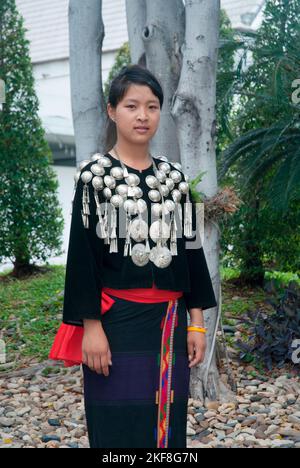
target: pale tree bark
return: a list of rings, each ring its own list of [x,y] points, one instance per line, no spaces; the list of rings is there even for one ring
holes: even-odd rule
[[[70,50],[70,67],[71,101],[75,136],[76,152],[76,160],[77,164],[84,159],[88,159],[92,154],[103,150],[105,139],[105,103],[102,82],[102,46],[104,35],[104,26],[102,18],[102,0],[90,0],[86,2],[81,0],[69,0],[69,28]]]
[[[170,113],[170,107],[173,95],[177,87],[181,65],[180,47],[184,38],[184,6],[181,0],[148,1],[132,0],[126,0],[127,23],[132,63],[138,63],[145,64],[158,79],[164,89],[164,103],[162,108],[159,128],[150,144],[150,150],[153,155],[167,155],[171,161],[180,161],[180,154],[175,123]]]

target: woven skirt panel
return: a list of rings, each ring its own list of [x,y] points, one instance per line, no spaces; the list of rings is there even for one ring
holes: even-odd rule
[[[113,366],[109,366],[109,376],[98,374],[83,364],[84,390],[84,400],[90,448],[186,448],[186,430],[190,372],[188,365],[187,338],[187,312],[184,298],[157,303],[143,303],[126,300],[110,295],[116,302],[102,318],[102,324],[110,346]]]

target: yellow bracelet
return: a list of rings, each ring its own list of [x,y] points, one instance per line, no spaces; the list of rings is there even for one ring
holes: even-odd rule
[[[206,328],[203,328],[195,326],[188,326],[187,329],[189,331],[197,331],[203,333],[207,333],[207,332]]]

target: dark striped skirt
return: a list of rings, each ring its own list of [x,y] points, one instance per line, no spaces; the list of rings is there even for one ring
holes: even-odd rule
[[[190,372],[187,347],[187,311],[184,297],[166,302],[152,303],[135,302],[119,298],[111,295],[115,302],[107,313],[102,316],[102,325],[107,337],[112,355],[112,366],[109,366],[109,377],[97,373],[84,364],[82,365],[84,385],[84,401],[90,448],[186,448],[186,430]]]

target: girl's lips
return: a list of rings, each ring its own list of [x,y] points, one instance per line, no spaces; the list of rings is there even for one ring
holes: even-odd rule
[[[146,128],[136,128],[134,129],[140,133],[145,133],[150,129]]]

